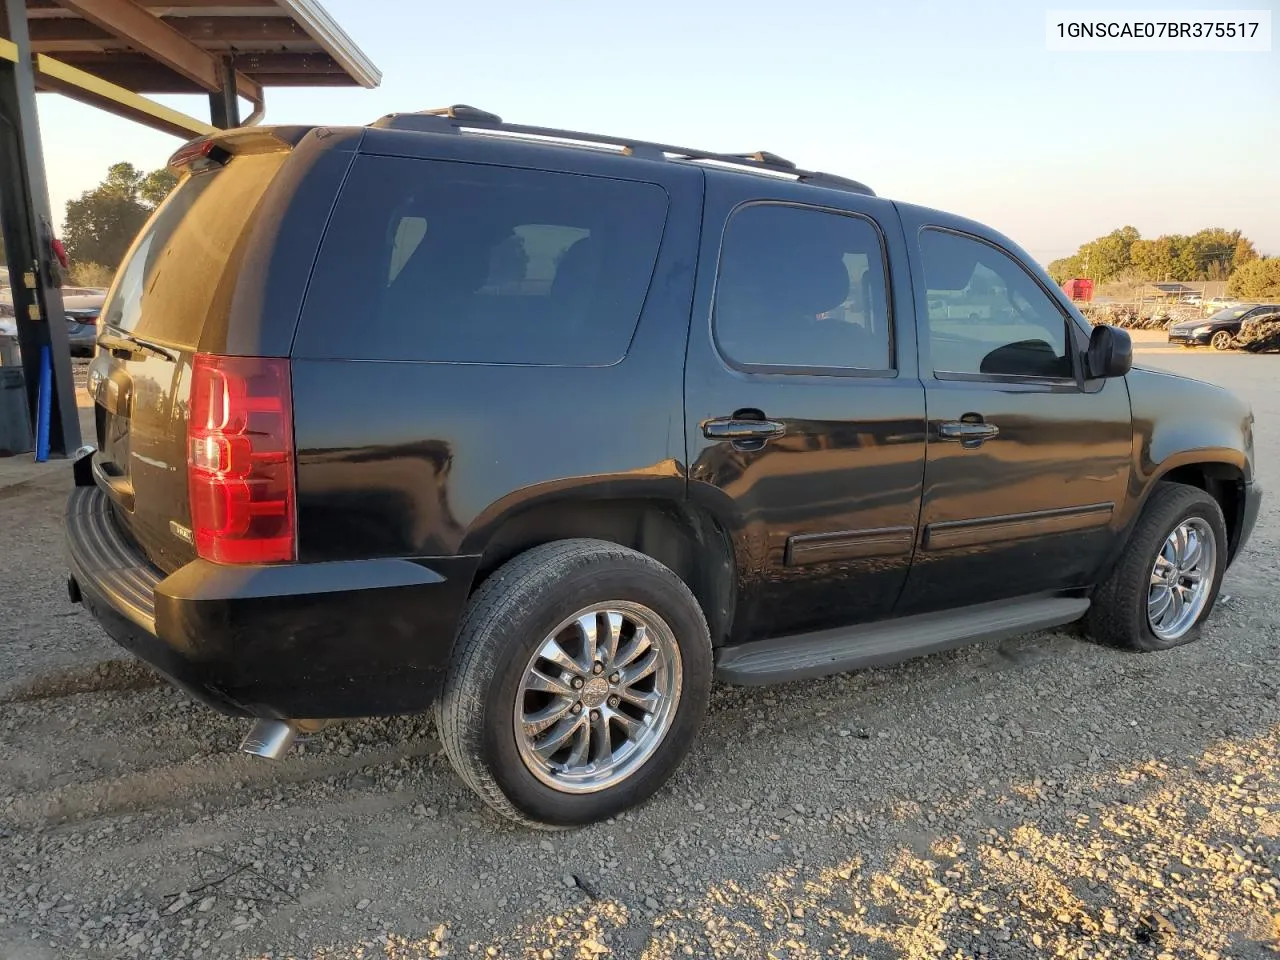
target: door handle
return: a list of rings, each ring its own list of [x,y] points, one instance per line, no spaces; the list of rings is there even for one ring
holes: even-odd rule
[[[718,441],[730,441],[736,449],[747,451],[761,449],[768,440],[783,436],[786,432],[786,425],[778,421],[735,416],[710,419],[702,423],[703,434],[708,439]]]
[[[940,423],[938,429],[940,439],[959,442],[964,446],[969,448],[981,446],[986,440],[991,439],[999,435],[999,429],[996,425],[984,422],[979,419],[964,419],[957,421],[949,421]]]

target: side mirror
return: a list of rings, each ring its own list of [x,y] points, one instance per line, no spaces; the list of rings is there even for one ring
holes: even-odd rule
[[[1085,358],[1085,364],[1088,378],[1095,379],[1122,377],[1132,369],[1132,340],[1127,331],[1117,327],[1101,325],[1093,328]]]

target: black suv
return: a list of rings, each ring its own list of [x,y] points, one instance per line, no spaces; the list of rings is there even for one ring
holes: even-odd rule
[[[68,517],[72,599],[83,601],[117,641],[215,709],[257,720],[245,748],[278,756],[296,732],[336,718],[435,710],[440,736],[461,777],[497,811],[528,823],[565,827],[610,816],[648,797],[673,773],[701,724],[712,679],[754,685],[829,674],[1083,619],[1096,640],[1145,651],[1191,640],[1258,516],[1250,409],[1226,390],[1135,368],[1124,331],[1089,327],[1040,267],[1009,239],[967,219],[880,198],[860,183],[800,169],[773,154],[732,155],[517,125],[464,107],[386,117],[366,128],[243,129],[189,144],[175,158],[182,180],[137,239],[109,294],[91,377],[99,449],[78,461]]]
[[[1226,350],[1234,346],[1243,326],[1247,323],[1280,311],[1280,304],[1240,304],[1219,311],[1204,319],[1179,322],[1168,327],[1168,342],[1189,347],[1208,345],[1217,350]]]

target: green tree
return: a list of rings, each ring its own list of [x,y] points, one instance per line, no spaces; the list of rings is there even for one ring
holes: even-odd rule
[[[1131,246],[1130,254],[1133,267],[1142,279],[1153,280],[1162,280],[1172,275],[1177,252],[1173,238],[1165,235],[1152,240],[1137,240]]]
[[[1101,282],[1115,279],[1128,270],[1131,262],[1131,245],[1140,239],[1139,231],[1131,226],[1126,226],[1101,237],[1089,244],[1082,250],[1089,264],[1088,271],[1091,277]]]
[[[1200,280],[1225,279],[1232,271],[1236,249],[1242,237],[1240,231],[1230,231],[1220,228],[1206,228],[1187,238],[1185,246],[1179,258],[1187,275],[1178,279]]]
[[[1259,256],[1256,249],[1251,241],[1241,235],[1236,241],[1232,262],[1233,268],[1238,268],[1243,265],[1252,261],[1257,260]]]
[[[1101,282],[1116,279],[1132,279],[1186,281],[1221,279],[1229,276],[1239,266],[1258,257],[1253,245],[1239,230],[1229,231],[1222,228],[1206,228],[1191,236],[1163,235],[1152,240],[1142,240],[1136,227],[1126,226],[1081,245],[1075,255],[1052,262],[1047,269],[1059,283],[1072,276],[1086,276]]]
[[[177,184],[177,178],[168,168],[161,168],[143,176],[139,184],[138,194],[143,203],[153,210],[164,200]]]
[[[74,262],[101,264],[113,271],[119,264],[133,239],[154,209],[177,181],[166,169],[147,173],[137,170],[131,163],[123,162],[109,166],[106,178],[96,187],[67,202],[64,235],[64,239],[69,259]]]
[[[1061,284],[1068,280],[1082,275],[1083,267],[1081,259],[1077,254],[1067,257],[1058,259],[1049,263],[1046,268],[1051,277],[1056,283]]]
[[[1061,283],[1073,277],[1087,277],[1102,282],[1116,278],[1127,273],[1131,268],[1131,249],[1134,243],[1139,242],[1140,232],[1132,226],[1126,226],[1082,245],[1074,255],[1051,262],[1046,269],[1057,283]]]
[[[1280,301],[1280,257],[1271,257],[1250,260],[1237,268],[1231,276],[1228,285],[1228,291],[1231,295],[1249,299],[1272,301]]]

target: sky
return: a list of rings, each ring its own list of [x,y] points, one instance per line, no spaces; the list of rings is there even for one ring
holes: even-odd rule
[[[512,121],[629,136],[728,152],[767,149],[807,167],[854,177],[889,198],[937,207],[991,224],[1046,263],[1115,228],[1132,224],[1146,237],[1216,226],[1242,230],[1265,254],[1280,255],[1280,36],[1269,53],[1063,53],[1045,49],[1046,5],[1018,0],[872,3],[865,0],[814,0],[789,4],[756,0],[650,0],[643,4],[572,0],[533,4],[523,0],[325,0],[327,8],[384,74],[377,90],[269,89],[266,123],[364,124],[386,113],[468,102]],[[148,170],[162,165],[180,141],[54,95],[41,95],[39,107],[54,218],[61,219],[67,200],[96,185],[112,162],[128,161]],[[1265,9],[1280,34],[1279,0],[1200,1],[1184,9]],[[168,105],[207,119],[206,98],[160,97]],[[1093,1],[1085,10],[1170,9],[1173,5]]]

